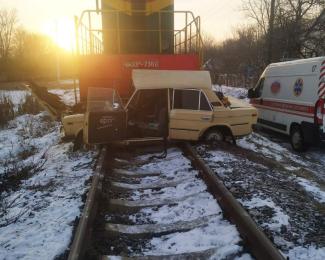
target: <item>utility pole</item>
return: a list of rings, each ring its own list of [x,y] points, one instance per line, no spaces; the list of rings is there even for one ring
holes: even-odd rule
[[[270,17],[269,24],[268,41],[268,56],[267,60],[268,64],[272,63],[273,59],[273,54],[272,56],[273,48],[273,44],[274,32],[274,28],[275,10],[275,0],[271,0],[271,4]]]
[[[58,43],[56,43],[56,74],[57,82],[61,81],[60,80],[61,74],[60,69],[61,71],[60,66],[60,56]],[[59,37],[59,30],[58,21],[56,21],[55,28],[56,39],[60,38]]]

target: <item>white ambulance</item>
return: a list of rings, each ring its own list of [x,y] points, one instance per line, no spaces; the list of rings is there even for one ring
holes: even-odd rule
[[[255,87],[249,90],[248,96],[251,98],[251,102],[258,110],[258,124],[264,127],[290,136],[291,145],[295,151],[304,151],[309,145],[325,139],[324,108],[325,86],[325,57],[312,58],[271,64],[264,71]]]

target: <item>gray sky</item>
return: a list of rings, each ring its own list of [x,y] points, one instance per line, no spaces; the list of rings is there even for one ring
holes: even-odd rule
[[[74,15],[79,15],[83,9],[95,9],[95,0],[0,0],[0,8],[14,8],[18,11],[18,15],[21,25],[29,30],[52,34],[48,32],[53,29],[48,25],[59,21],[63,31],[67,28],[68,20],[72,21]],[[232,32],[235,27],[244,23],[245,23],[245,15],[240,11],[242,4],[242,0],[175,0],[175,10],[188,10],[193,11],[195,15],[200,15],[202,20],[202,30],[214,36],[219,41],[232,36]]]

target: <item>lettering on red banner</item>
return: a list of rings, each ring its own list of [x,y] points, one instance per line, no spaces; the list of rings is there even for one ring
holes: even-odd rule
[[[124,67],[131,69],[138,68],[151,68],[155,69],[159,68],[159,61],[157,60],[147,60],[145,61],[128,61],[124,63]]]

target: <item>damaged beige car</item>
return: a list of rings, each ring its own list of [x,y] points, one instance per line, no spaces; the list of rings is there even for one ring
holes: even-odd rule
[[[225,98],[217,96],[213,91],[210,76],[207,71],[173,71],[151,70],[134,70],[132,77],[135,90],[130,99],[124,107],[115,89],[89,88],[86,113],[68,116],[63,119],[65,135],[73,137],[88,144],[105,144],[115,142],[122,142],[127,143],[148,140],[162,140],[164,136],[170,140],[189,140],[193,141],[204,140],[211,142],[224,140],[228,138],[234,140],[238,137],[247,135],[252,132],[252,125],[256,124],[257,116],[257,110],[251,105],[231,97]]]

